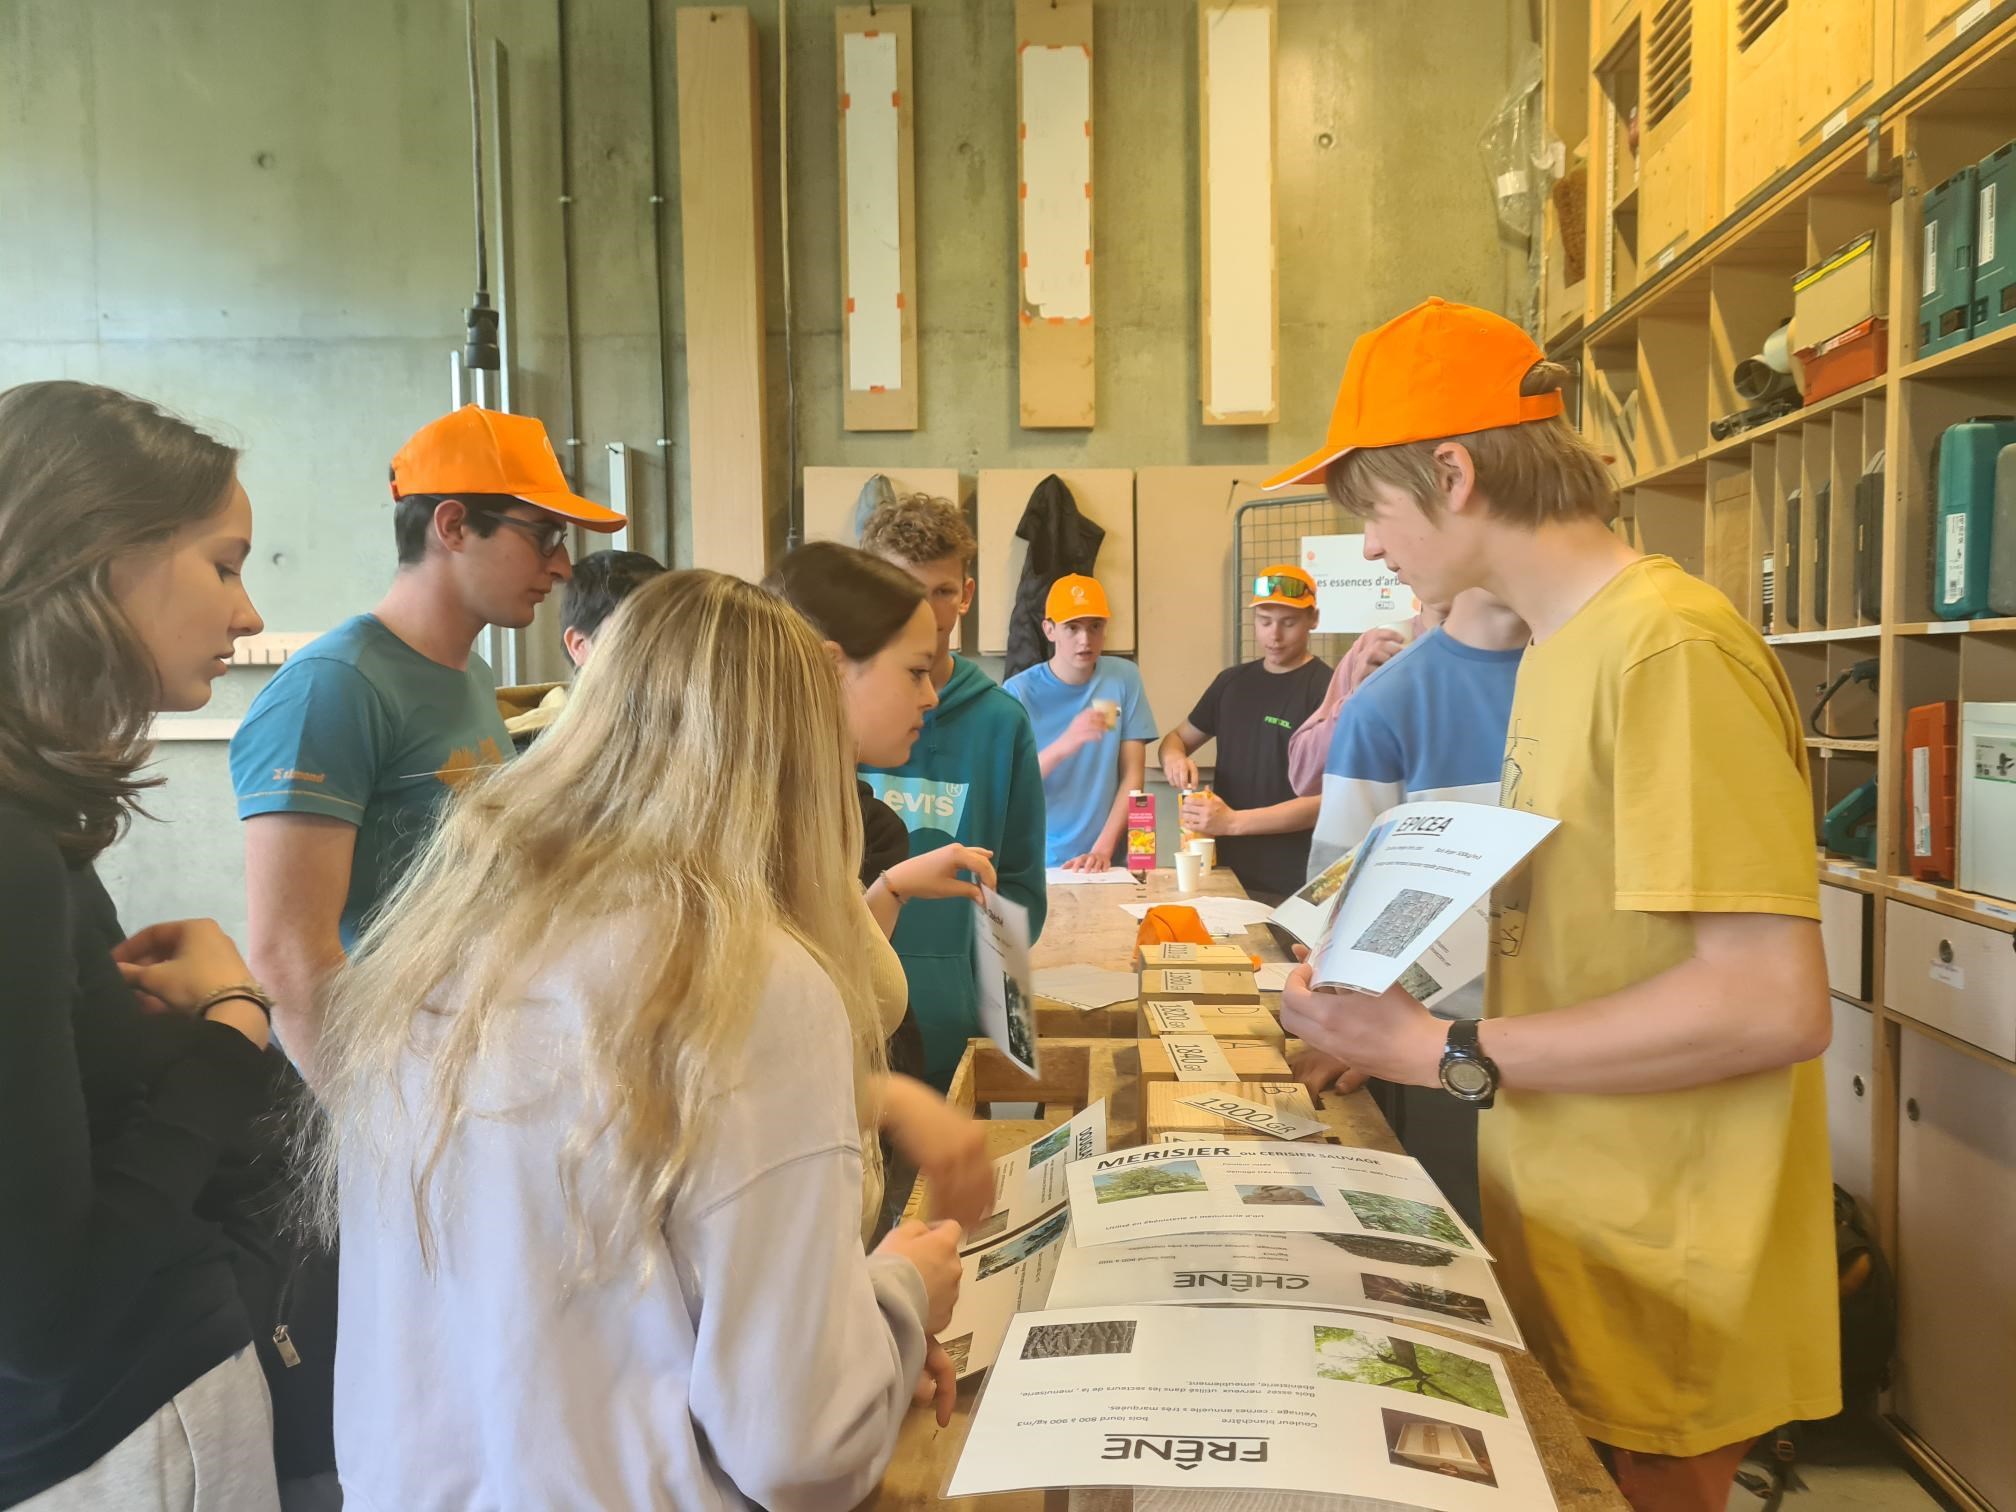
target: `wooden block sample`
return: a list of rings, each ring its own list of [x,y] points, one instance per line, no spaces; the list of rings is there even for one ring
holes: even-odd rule
[[[1017,179],[1019,243],[1019,385],[1021,425],[1033,428],[1089,428],[1094,422],[1092,87],[1093,15],[1091,0],[1016,0],[1017,93],[1019,116]]]
[[[1235,1098],[1267,1108],[1281,1116],[1315,1120],[1317,1110],[1303,1085],[1290,1081],[1245,1081],[1219,1084],[1157,1081],[1146,1084],[1147,1133],[1151,1141],[1170,1131],[1209,1135],[1226,1134],[1249,1135],[1252,1131],[1244,1126],[1186,1104],[1181,1099],[1207,1095]],[[1307,1142],[1322,1142],[1321,1134],[1311,1134]]]
[[[1200,233],[1201,237],[1200,397],[1205,425],[1265,424],[1279,419],[1278,294],[1274,193],[1276,0],[1199,0]]]
[[[989,656],[1006,652],[1008,620],[1027,555],[1027,544],[1014,534],[1035,488],[1054,471],[1069,490],[1081,514],[1106,530],[1093,573],[1107,592],[1112,613],[1106,639],[1107,652],[1130,652],[1136,647],[1136,527],[1133,471],[1126,469],[1102,468],[981,469],[976,483],[978,548],[976,613],[980,652]],[[1199,685],[1198,692],[1216,671],[1215,666]]]
[[[1238,1040],[1259,1040],[1277,1044],[1285,1043],[1285,1035],[1277,1018],[1270,1012],[1256,1004],[1250,1007],[1210,1009],[1185,1001],[1144,1001],[1139,1012],[1147,1034],[1175,1033],[1179,1034],[1202,1033],[1221,1039]]]
[[[676,13],[681,223],[684,275],[694,565],[759,580],[766,572],[772,542],[767,435],[765,283],[757,39],[748,9],[739,6],[681,7]]]
[[[1261,1000],[1256,978],[1250,966],[1230,970],[1195,967],[1169,967],[1144,969],[1141,974],[1140,999],[1144,1004],[1157,1000],[1189,1001],[1203,1007],[1251,1004],[1257,1008]]]
[[[1278,1043],[1256,1040],[1215,1040],[1236,1081],[1285,1081],[1289,1079],[1290,1069]],[[1138,1041],[1142,1080],[1148,1082],[1180,1080],[1167,1048],[1159,1037]]]
[[[835,11],[839,66],[839,170],[843,427],[853,431],[915,430],[919,424],[915,189],[912,84],[912,17],[908,5],[842,6]]]
[[[1153,942],[1139,946],[1140,966],[1145,969],[1169,966],[1217,966],[1251,972],[1252,956],[1238,945],[1220,942],[1204,945],[1187,942]]]

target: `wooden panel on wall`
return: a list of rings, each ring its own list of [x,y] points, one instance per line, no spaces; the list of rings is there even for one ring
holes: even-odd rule
[[[1200,220],[1201,257],[1200,392],[1205,425],[1265,424],[1278,420],[1278,264],[1274,195],[1276,0],[1199,0]]]
[[[1723,0],[1730,10],[1726,44],[1727,90],[1725,106],[1725,144],[1727,169],[1723,209],[1732,210],[1796,156],[1799,35],[1790,0]]]
[[[1855,106],[1873,97],[1877,64],[1876,29],[1877,0],[1800,0],[1797,10],[1799,45],[1797,129],[1804,149],[1847,128]]]
[[[976,613],[980,653],[993,655],[1005,653],[1008,621],[1028,549],[1015,533],[1034,488],[1054,471],[1070,491],[1080,512],[1106,530],[1094,573],[1107,592],[1112,613],[1106,644],[1107,651],[1132,652],[1136,645],[1136,539],[1134,471],[1127,469],[982,469],[978,475],[977,506],[979,550]]]
[[[855,467],[807,467],[802,470],[804,540],[833,540],[852,545],[856,506],[863,487],[877,474],[887,477],[898,497],[917,492],[945,498],[964,507],[965,497],[961,475],[957,468]],[[965,649],[967,628],[963,621],[955,629],[951,645],[956,649]]]
[[[694,564],[758,580],[766,569],[773,538],[769,525],[760,107],[756,36],[748,10],[736,7],[679,8],[676,19],[681,228],[684,277]]]
[[[1234,570],[1234,521],[1238,508],[1271,472],[1265,464],[1238,466],[1172,466],[1141,469],[1136,476],[1138,615],[1144,629],[1137,659],[1149,702],[1165,732],[1186,716],[1213,676],[1236,659],[1239,643],[1232,630],[1231,587]],[[1215,745],[1207,744],[1197,755],[1210,763]]]
[[[1094,424],[1095,400],[1093,303],[1092,11],[1090,0],[1016,0],[1018,131],[1019,361],[1020,424],[1033,428],[1087,428]]]
[[[843,426],[856,431],[915,430],[919,423],[916,244],[911,11],[907,5],[845,6],[835,11],[839,62],[839,201],[841,222]]]

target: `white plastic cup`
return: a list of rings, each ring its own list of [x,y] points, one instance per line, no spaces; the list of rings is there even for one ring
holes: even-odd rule
[[[1203,873],[1203,859],[1194,851],[1184,851],[1175,856],[1176,870],[1179,893],[1194,893],[1200,886]]]
[[[1188,851],[1200,859],[1203,873],[1209,876],[1215,869],[1215,837],[1205,836],[1197,836],[1190,840],[1187,847]]]

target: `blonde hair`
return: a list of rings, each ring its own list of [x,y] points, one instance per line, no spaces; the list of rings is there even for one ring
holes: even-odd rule
[[[1382,483],[1408,494],[1431,520],[1438,514],[1449,469],[1435,458],[1439,446],[1463,445],[1473,461],[1477,489],[1491,517],[1528,528],[1583,519],[1610,521],[1616,515],[1617,487],[1608,466],[1562,417],[1558,417],[1430,440],[1351,451],[1330,465],[1325,478],[1327,491],[1338,505],[1361,518],[1374,512],[1373,485]],[[1522,396],[1559,392],[1569,378],[1565,367],[1543,361],[1531,367],[1521,385]]]
[[[863,833],[851,776],[851,742],[834,664],[800,614],[758,587],[721,573],[670,572],[631,593],[609,622],[562,715],[524,757],[459,790],[432,840],[326,989],[313,1085],[320,1107],[301,1134],[310,1218],[327,1235],[336,1228],[339,1164],[346,1180],[386,1179],[392,1150],[414,1149],[409,1188],[425,1264],[433,1266],[434,1180],[464,1124],[501,1115],[471,1095],[542,953],[625,916],[643,920],[643,949],[589,986],[577,1064],[557,1066],[558,1084],[586,1089],[583,1121],[554,1158],[586,1276],[628,1259],[651,1268],[650,1235],[662,1226],[691,1163],[710,1099],[725,1094],[750,1003],[762,989],[776,929],[800,943],[838,988],[852,1030],[858,1103],[884,1064],[857,875]],[[420,1107],[387,1096],[409,1055],[427,1064]],[[862,1158],[873,1167],[877,1143],[864,1137]]]
[[[915,566],[956,557],[964,568],[970,568],[977,552],[977,541],[961,510],[949,499],[919,493],[907,495],[874,510],[861,533],[862,550]]]

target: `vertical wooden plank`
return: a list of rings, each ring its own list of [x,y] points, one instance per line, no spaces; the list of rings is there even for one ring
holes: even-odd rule
[[[1092,299],[1093,251],[1092,108],[1093,18],[1091,0],[1016,0],[1018,132],[1019,356],[1020,424],[1030,428],[1090,428],[1095,418],[1094,332]],[[1085,204],[1082,239],[1075,229],[1069,198],[1081,193]],[[1069,134],[1082,129],[1084,146],[1081,187]],[[1082,242],[1082,273],[1068,265]]]
[[[748,9],[728,6],[679,8],[676,29],[687,371],[691,456],[693,564],[757,579],[766,571],[772,540],[769,517],[761,153],[757,40]]]
[[[915,430],[919,424],[918,320],[912,72],[913,42],[912,12],[908,5],[842,6],[835,11],[839,69],[839,175],[843,428],[858,431]],[[872,325],[864,301],[893,304]]]
[[[1278,326],[1278,265],[1274,189],[1277,17],[1275,0],[1199,0],[1200,224],[1201,263],[1200,394],[1205,425],[1267,424],[1279,419]],[[1220,96],[1214,111],[1214,78]]]

